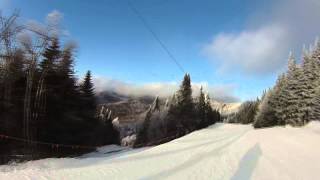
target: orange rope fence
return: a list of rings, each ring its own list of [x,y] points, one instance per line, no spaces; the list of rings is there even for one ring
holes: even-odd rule
[[[0,140],[12,140],[27,143],[31,144],[35,144],[42,145],[51,146],[51,148],[64,148],[81,149],[95,149],[99,147],[100,146],[92,146],[74,145],[64,144],[52,143],[40,141],[34,141],[21,138],[0,134]]]

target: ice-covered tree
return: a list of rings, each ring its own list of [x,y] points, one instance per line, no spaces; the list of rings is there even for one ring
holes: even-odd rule
[[[302,78],[303,74],[302,68],[297,64],[295,59],[291,52],[289,58],[288,62],[288,66],[287,79],[285,91],[286,101],[286,105],[283,110],[285,124],[290,124],[294,126],[300,126],[304,124],[303,118],[303,114],[300,108],[302,95],[302,86],[300,78]]]
[[[270,103],[270,105],[274,108],[275,112],[275,115],[277,122],[278,125],[284,125],[285,123],[285,119],[286,115],[285,113],[285,109],[287,102],[287,95],[288,91],[286,91],[287,79],[286,75],[285,74],[281,74],[278,78],[275,86],[273,89],[273,95],[272,100]]]
[[[146,144],[150,141],[149,133],[151,121],[152,114],[156,111],[160,111],[159,97],[157,96],[154,101],[152,105],[151,105],[146,113],[146,115],[142,125],[141,129],[138,133],[137,138],[135,144],[135,146],[142,146]]]
[[[208,93],[206,93],[205,98],[205,108],[206,118],[206,122],[205,120],[206,124],[204,125],[208,126],[214,124],[219,121],[220,121],[220,114],[217,110],[213,109],[211,103],[211,99]]]
[[[310,114],[311,114],[314,119],[312,120],[315,120],[320,121],[320,88],[319,86],[316,90],[316,92],[314,98],[312,100],[312,106]]]
[[[233,115],[235,116],[230,117],[229,120],[230,123],[237,123],[246,124],[253,123],[254,121],[255,115],[256,115],[258,110],[258,106],[260,102],[260,101],[257,97],[257,100],[251,101],[247,101],[241,104],[238,111]]]
[[[277,125],[278,122],[275,115],[275,110],[273,105],[274,98],[273,100],[275,93],[274,95],[273,89],[269,90],[268,90],[261,101],[260,105],[259,103],[258,111],[255,117],[255,119],[253,125],[256,128],[260,128],[273,126]]]
[[[298,80],[301,82],[299,82],[301,89],[300,110],[302,114],[302,119],[304,123],[305,123],[311,120],[314,120],[314,118],[310,112],[312,107],[312,100],[315,96],[316,89],[318,86],[319,73],[320,73],[317,65],[316,58],[312,58],[309,53],[305,52],[304,51],[302,69],[303,72],[301,78]]]

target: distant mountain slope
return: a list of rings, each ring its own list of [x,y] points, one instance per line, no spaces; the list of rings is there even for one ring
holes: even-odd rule
[[[238,102],[232,103],[226,103],[215,101],[213,99],[212,104],[211,102],[213,108],[218,110],[222,115],[226,115],[237,112],[242,103]]]
[[[112,117],[118,119],[120,123],[131,123],[136,122],[143,119],[145,113],[152,103],[156,97],[147,96],[139,97],[132,97],[121,95],[117,93],[113,92],[106,91],[98,94],[98,100],[100,104],[99,106],[104,106],[112,111]],[[212,100],[212,107],[218,110],[222,115],[226,115],[237,111],[241,104],[242,103],[225,103]],[[163,98],[160,99],[163,105],[166,100],[167,99]]]
[[[99,105],[99,107],[103,106],[108,109],[112,111],[112,118],[118,118],[121,124],[122,123],[127,123],[139,121],[142,117],[141,117],[147,110],[152,103],[154,99],[154,97],[147,96],[141,97],[132,97],[121,95],[115,92],[114,92],[107,91],[97,94]]]
[[[119,94],[115,92],[107,91],[103,91],[105,92],[101,92],[97,93],[98,102],[99,104],[108,102],[109,103],[113,103],[121,101],[127,100],[129,97],[122,95]]]

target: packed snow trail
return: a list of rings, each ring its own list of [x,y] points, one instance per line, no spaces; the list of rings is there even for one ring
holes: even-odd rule
[[[106,179],[140,179],[144,180],[155,179],[230,179],[235,180],[258,179],[268,180],[277,179],[286,180],[299,179],[315,179],[319,178],[320,162],[320,123],[314,122],[302,128],[283,127],[279,127],[255,130],[249,125],[216,124],[206,129],[194,132],[188,135],[165,144],[154,147],[137,149],[134,150],[115,146],[107,146],[102,148],[97,152],[88,154],[78,158],[47,159],[22,163],[24,164],[0,166],[0,179],[15,179],[19,180],[24,179]]]

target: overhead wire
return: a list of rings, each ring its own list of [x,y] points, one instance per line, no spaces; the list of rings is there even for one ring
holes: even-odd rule
[[[165,44],[159,37],[156,33],[147,22],[146,20],[139,11],[132,3],[130,0],[127,0],[128,4],[129,7],[140,20],[144,26],[151,34],[154,38],[159,44],[162,48],[167,54],[169,57],[177,66],[182,73],[185,73],[185,71],[183,67],[179,62],[175,56],[171,52],[167,47]]]

